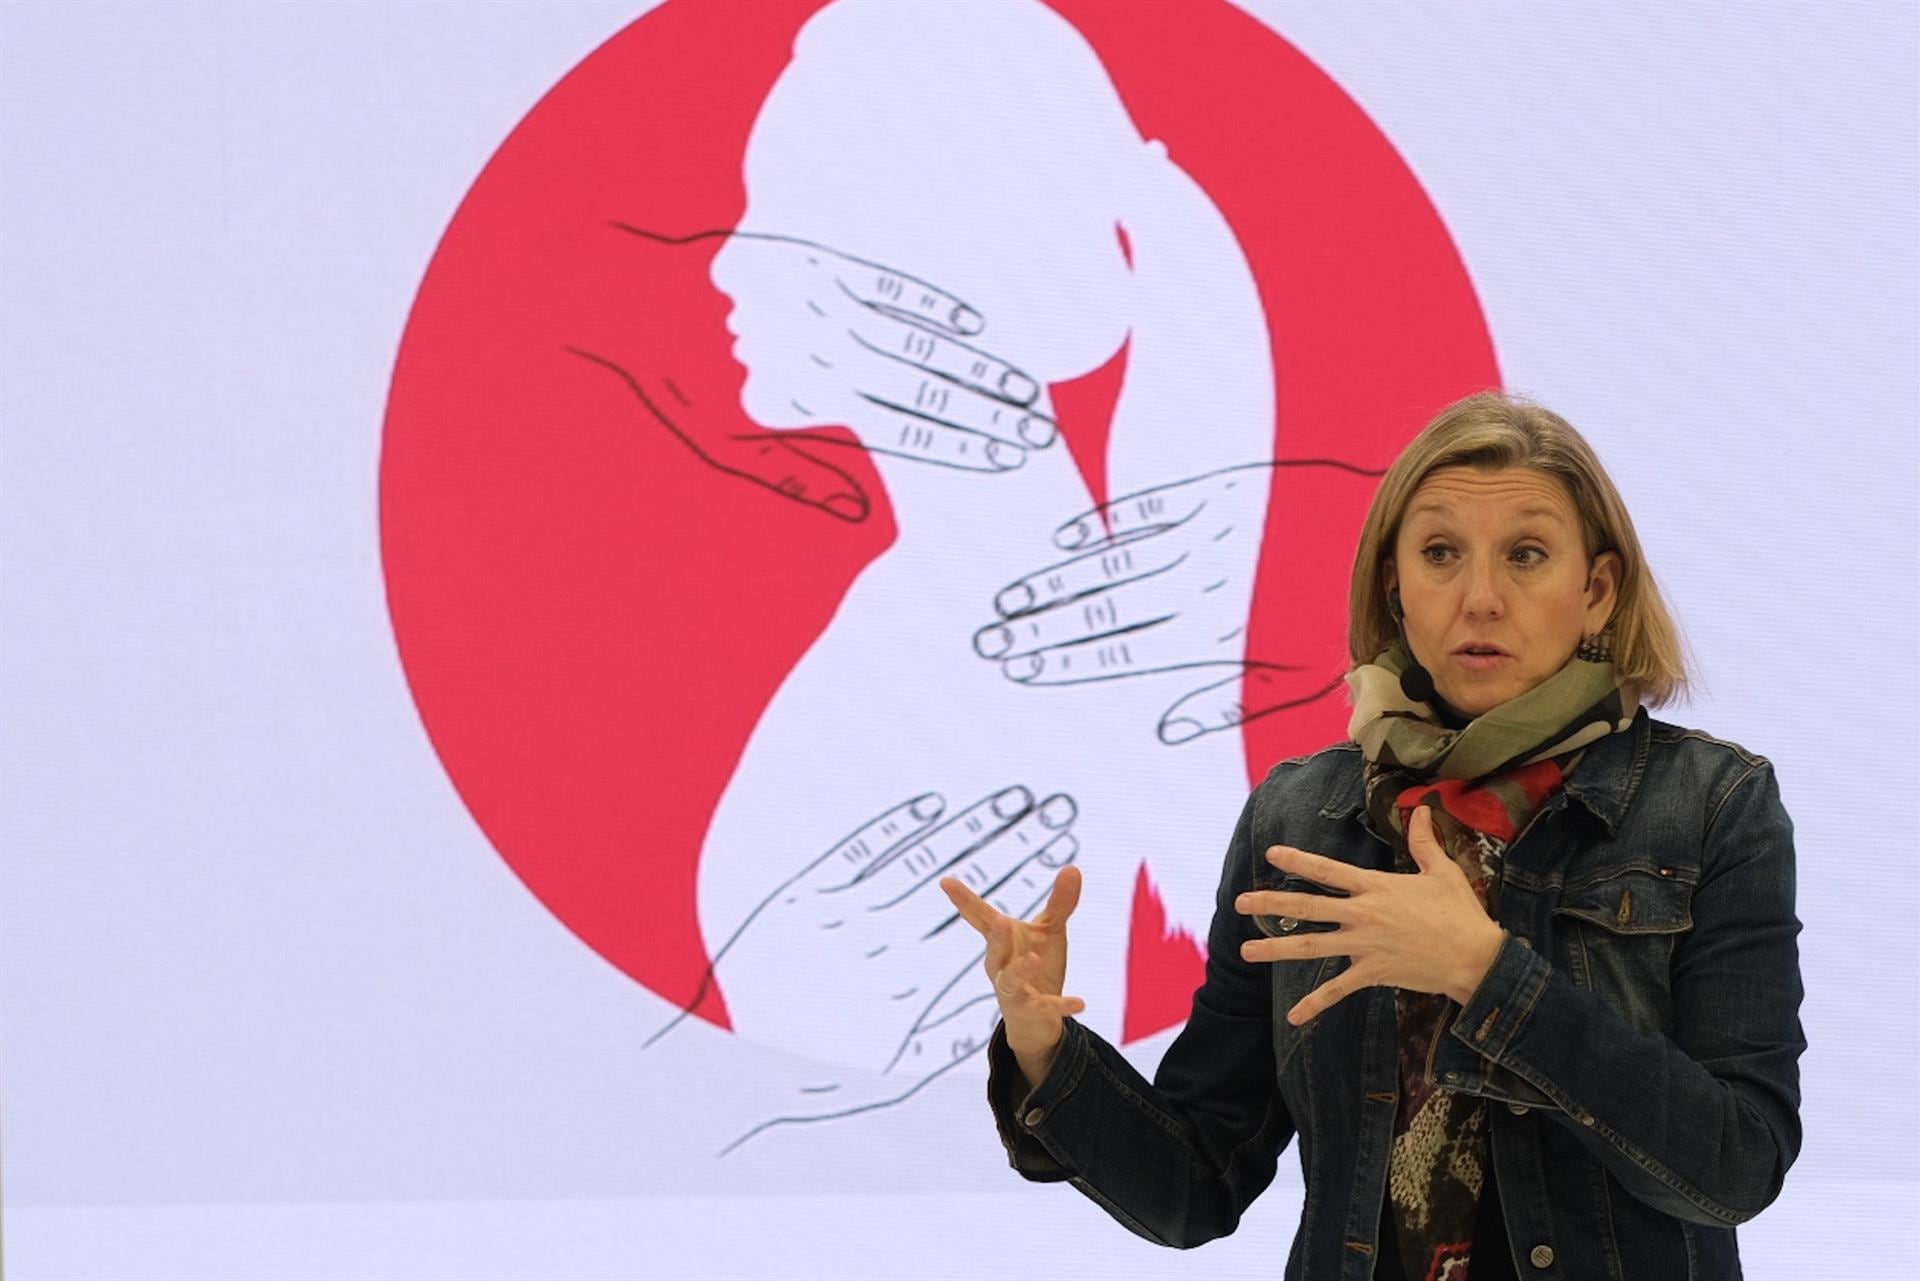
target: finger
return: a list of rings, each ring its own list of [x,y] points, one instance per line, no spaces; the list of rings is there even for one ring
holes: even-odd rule
[[[1170,706],[1160,720],[1157,733],[1163,745],[1177,745],[1208,733],[1235,729],[1248,722],[1271,713],[1317,700],[1345,686],[1343,677],[1291,666],[1266,663],[1248,663],[1242,671],[1194,691]]]
[[[1085,1010],[1085,1002],[1079,998],[1048,990],[1045,964],[1038,954],[1029,952],[1007,967],[1021,985],[1017,998],[1016,1012],[1023,1014],[1043,1014],[1062,1017]]]
[[[941,877],[939,885],[955,908],[957,918],[964,921],[978,931],[982,937],[989,937],[996,919],[1000,914],[983,900],[978,894],[953,877]]]
[[[1078,644],[1062,645],[1001,660],[1002,674],[1008,679],[1025,685],[1069,685],[1177,669],[1225,666],[1229,661],[1196,658],[1196,647],[1189,630],[1170,621]]]
[[[697,421],[684,412],[689,402],[670,379],[662,377],[657,385],[648,385],[615,360],[583,349],[571,347],[567,350],[619,377],[649,416],[705,464],[847,521],[865,520],[870,506],[862,486],[843,470],[764,433],[728,437],[720,433],[701,430]]]
[[[1015,953],[1016,943],[1028,936],[1024,924],[1050,895],[1060,893],[1060,880],[1079,851],[1078,843],[1070,832],[1061,832],[990,892],[990,896],[979,901],[988,919],[986,961],[988,972],[998,974],[1007,957]],[[979,940],[971,933],[955,926],[962,916],[948,915],[933,925],[914,947],[915,965],[924,965],[932,973],[967,969],[980,957]],[[1078,898],[1078,872],[1073,873],[1072,902]],[[1034,923],[1054,928],[1052,921],[1042,917]],[[941,883],[959,885],[952,877]]]
[[[1248,939],[1242,943],[1240,951],[1243,960],[1258,963],[1293,961],[1330,956],[1351,956],[1352,941],[1342,930],[1297,934],[1282,938],[1266,938]]]
[[[1353,866],[1331,858],[1283,845],[1275,845],[1268,849],[1266,857],[1271,864],[1322,886],[1351,893],[1373,886],[1385,874]]]
[[[986,326],[980,313],[957,296],[927,282],[885,266],[842,254],[835,266],[835,278],[848,296],[859,303],[936,326],[958,335],[976,334]]]
[[[1047,993],[1029,985],[1023,994],[1032,1013],[1063,1019],[1084,1012],[1086,1004],[1083,999],[1063,994],[1058,995]]]
[[[811,455],[788,440],[762,433],[752,433],[711,441],[707,447],[711,462],[722,470],[752,481],[793,501],[818,508],[839,519],[854,522],[866,519],[871,506],[862,486],[843,470]]]
[[[1063,793],[1047,798],[946,869],[947,874],[982,897],[991,909],[1012,915],[1001,895],[1014,902],[1025,902],[1032,892],[1029,886],[1043,889],[1055,870],[1070,861],[1078,846],[1059,839],[1078,815],[1074,800]],[[955,921],[953,914],[940,913],[928,935],[939,932]]]
[[[1349,900],[1316,894],[1284,891],[1249,891],[1237,895],[1234,910],[1243,915],[1281,916],[1303,921],[1345,923],[1352,921],[1355,916]]]
[[[1028,375],[1007,362],[953,338],[944,337],[925,328],[863,307],[847,318],[847,333],[856,343],[881,356],[926,370],[1017,406],[1031,405],[1038,396],[1039,385]]]
[[[1003,914],[997,917],[988,934],[988,944],[984,959],[987,971],[996,978],[1018,951],[1018,945],[1024,932],[1018,919]]]
[[[933,829],[945,809],[945,801],[938,793],[928,792],[901,803],[865,824],[835,844],[800,875],[820,890],[844,888],[864,878],[893,858],[912,841]]]
[[[1042,448],[1051,444],[1059,432],[1055,420],[1033,408],[1014,404],[913,366],[890,360],[873,360],[853,374],[856,393],[865,400],[891,410],[975,432],[1020,448]]]
[[[1299,1026],[1318,1016],[1357,990],[1371,985],[1370,981],[1357,976],[1357,967],[1351,966],[1306,995],[1290,1009],[1286,1017],[1290,1025]]]
[[[856,429],[858,447],[870,453],[899,457],[958,470],[992,474],[1018,469],[1026,463],[1026,449],[981,434],[896,411],[884,405],[856,398],[857,409],[849,410],[847,425]],[[810,442],[843,445],[850,443],[827,436],[807,436]]]
[[[1017,784],[995,793],[928,831],[885,862],[872,868],[866,879],[871,879],[872,908],[890,907],[949,869],[1033,809],[1032,792]]]
[[[1036,923],[1043,923],[1050,930],[1060,930],[1076,909],[1081,896],[1083,878],[1079,868],[1069,865],[1060,871],[1055,878],[1046,906],[1036,919]]]
[[[1064,550],[1082,549],[1099,542],[1117,540],[1146,531],[1163,529],[1185,523],[1205,509],[1206,476],[1135,492],[1078,515],[1059,526],[1054,533],[1055,544]]]
[[[974,636],[974,646],[980,657],[1005,660],[1063,645],[1079,645],[1113,635],[1166,624],[1179,617],[1179,602],[1168,600],[1169,592],[1155,590],[1157,583],[1116,587],[1073,603],[1031,613],[983,628]]]
[[[1081,597],[1166,572],[1181,564],[1189,553],[1174,540],[1147,538],[1090,552],[1014,580],[996,595],[994,607],[1004,619],[1076,600]]]
[[[1429,805],[1421,804],[1415,807],[1406,822],[1409,851],[1420,873],[1430,873],[1454,866],[1441,847],[1434,825],[1433,813]]]

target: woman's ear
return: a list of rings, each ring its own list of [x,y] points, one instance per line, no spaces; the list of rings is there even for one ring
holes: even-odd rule
[[[1623,560],[1616,551],[1606,551],[1595,557],[1591,568],[1587,587],[1586,630],[1587,635],[1597,635],[1606,629],[1617,607]]]

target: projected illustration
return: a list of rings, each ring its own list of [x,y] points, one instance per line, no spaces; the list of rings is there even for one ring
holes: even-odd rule
[[[410,317],[394,377],[381,470],[382,543],[393,619],[412,694],[447,773],[491,843],[557,921],[649,992],[635,1038],[716,1057],[747,1041],[767,1067],[745,1119],[714,1150],[737,1153],[770,1127],[848,1120],[910,1101],[958,1067],[974,1071],[997,1014],[973,932],[957,925],[936,879],[958,874],[1010,913],[1034,910],[1069,861],[1086,873],[1074,940],[1074,987],[1094,1028],[1127,1045],[1179,1024],[1197,982],[1224,846],[1247,789],[1275,762],[1341,737],[1345,576],[1376,477],[1425,410],[1499,378],[1474,296],[1444,229],[1393,149],[1331,80],[1225,1],[1164,8],[1073,2],[767,4],[745,31],[724,5],[675,0],[624,30],[566,76],[506,139],[449,225]]]

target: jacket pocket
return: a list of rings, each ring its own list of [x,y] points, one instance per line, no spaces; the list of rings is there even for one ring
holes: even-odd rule
[[[1628,869],[1564,890],[1560,904],[1553,909],[1561,938],[1559,947],[1566,969],[1577,983],[1598,993],[1643,1031],[1671,1031],[1670,966],[1675,939],[1692,929],[1691,905],[1693,885],[1674,870]]]

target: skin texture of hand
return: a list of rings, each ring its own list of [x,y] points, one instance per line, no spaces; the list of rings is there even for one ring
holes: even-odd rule
[[[958,878],[946,877],[939,883],[963,919],[987,941],[984,970],[993,983],[1008,1042],[1030,1086],[1037,1086],[1048,1072],[1063,1035],[1064,1018],[1084,1011],[1085,1001],[1063,995],[1067,953],[1066,923],[1080,900],[1081,874],[1077,867],[1066,867],[1057,874],[1044,909],[1029,921],[1003,911],[982,898]]]
[[[1251,891],[1239,895],[1234,906],[1241,914],[1286,916],[1297,920],[1338,923],[1335,930],[1244,942],[1242,957],[1255,962],[1289,961],[1330,956],[1351,957],[1351,965],[1299,1001],[1287,1014],[1288,1022],[1300,1026],[1356,991],[1373,986],[1390,986],[1428,993],[1442,993],[1464,1005],[1490,969],[1506,934],[1487,914],[1464,873],[1444,852],[1434,834],[1430,809],[1420,806],[1409,822],[1409,846],[1419,870],[1411,875],[1362,869],[1292,847],[1274,846],[1267,851],[1268,862],[1348,897],[1281,891]]]
[[[1251,719],[1320,697],[1340,684],[1339,676],[1307,672],[1301,665],[1247,658],[1245,633],[1271,472],[1311,468],[1340,468],[1340,464],[1263,462],[1224,470],[1131,494],[1065,522],[1054,532],[1056,546],[1075,555],[1010,582],[993,601],[997,618],[976,631],[973,642],[977,655],[1000,664],[1008,680],[1035,686],[1078,684],[1188,668],[1229,671],[1169,705],[1156,730],[1162,744],[1172,745],[1238,726]]]

